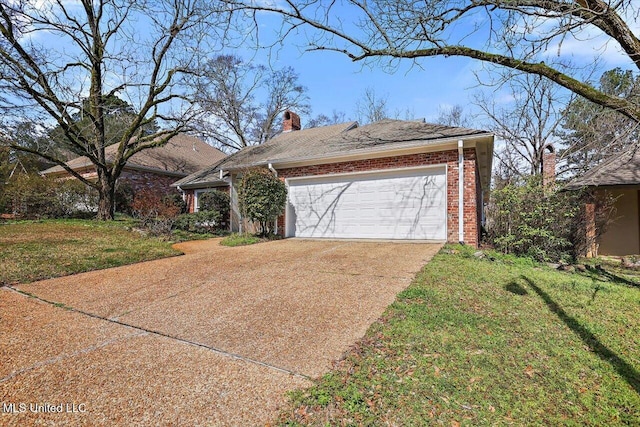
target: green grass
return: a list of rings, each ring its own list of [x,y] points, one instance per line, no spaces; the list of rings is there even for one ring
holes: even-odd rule
[[[591,270],[585,273],[559,272],[525,259],[497,256],[493,259],[476,259],[469,248],[455,247],[454,253],[441,252],[420,272],[410,287],[403,292],[338,366],[309,389],[293,393],[291,404],[278,421],[283,425],[537,425],[640,425],[640,281]]]
[[[228,236],[221,240],[220,244],[226,246],[232,247],[239,246],[249,245],[267,241],[268,239],[255,236],[256,235],[247,234],[235,233]]]
[[[28,221],[0,223],[0,285],[31,282],[37,280],[129,264],[181,254],[171,247],[171,243],[157,238],[147,237],[131,228],[132,223],[127,221],[102,222],[87,220],[49,220],[45,221]]]

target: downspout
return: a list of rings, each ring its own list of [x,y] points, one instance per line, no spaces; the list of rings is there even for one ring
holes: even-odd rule
[[[464,242],[464,158],[463,149],[464,145],[462,140],[458,140],[458,170],[459,174],[458,179],[458,203],[459,207],[458,212],[458,226],[459,242],[463,244]]]
[[[277,179],[278,175],[277,170],[273,167],[272,163],[268,163],[268,168],[274,175]]]
[[[278,174],[276,169],[273,167],[272,163],[268,163],[268,169],[273,173],[276,178],[278,178]],[[274,228],[275,234],[278,234],[278,220],[276,219]]]
[[[176,185],[177,190],[181,193],[183,202],[186,202],[186,192],[178,185],[177,187]],[[187,213],[189,210],[189,206],[187,206]]]
[[[233,180],[231,175],[230,174],[229,185],[230,208],[229,219],[229,232],[233,233],[233,205],[234,207],[233,198],[233,193],[234,195],[233,186]],[[224,171],[220,168],[219,174],[219,178],[222,182],[224,179]],[[241,223],[239,220],[239,232],[242,232],[241,227]]]

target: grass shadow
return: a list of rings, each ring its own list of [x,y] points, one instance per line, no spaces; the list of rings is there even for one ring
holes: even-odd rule
[[[515,281],[513,281],[508,284],[504,286],[505,290],[506,290],[514,294],[523,296],[528,294],[528,291],[519,283]]]
[[[600,266],[595,267],[587,265],[585,272],[579,273],[583,276],[598,280],[640,289],[640,283],[634,281],[621,276],[611,272],[607,270]]]
[[[585,327],[575,318],[571,316],[543,290],[535,284],[532,280],[525,276],[520,276],[541,298],[552,312],[564,323],[599,357],[604,361],[610,364],[627,383],[640,395],[640,373],[631,365],[606,346],[590,331]]]

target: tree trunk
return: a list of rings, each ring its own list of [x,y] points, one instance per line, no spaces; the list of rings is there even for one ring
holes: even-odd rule
[[[111,177],[109,173],[98,171],[99,183],[99,199],[97,217],[98,220],[106,221],[114,219],[115,211],[115,180]]]

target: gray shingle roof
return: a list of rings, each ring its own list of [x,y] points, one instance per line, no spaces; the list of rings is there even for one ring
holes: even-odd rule
[[[613,155],[608,160],[593,168],[583,175],[570,181],[565,188],[569,190],[573,190],[588,187],[614,186],[623,185],[640,185],[640,145],[619,154]]]
[[[236,170],[254,166],[300,161],[316,160],[320,163],[324,159],[347,155],[364,154],[399,149],[441,144],[465,137],[491,135],[485,131],[431,124],[418,121],[383,120],[378,122],[359,127],[355,121],[336,125],[282,133],[262,145],[246,148],[207,168],[188,176],[174,184],[184,187],[200,185],[219,181],[219,170]]]
[[[127,163],[127,167],[164,171],[174,174],[187,175],[219,161],[227,156],[219,150],[207,144],[198,138],[184,134],[179,134],[172,138],[163,146],[144,150],[131,157]],[[75,170],[94,166],[86,156],[81,156],[68,161],[67,165]],[[58,174],[67,172],[60,166],[55,166],[40,172],[44,174]],[[107,159],[112,159],[118,147],[117,143],[105,148]]]

